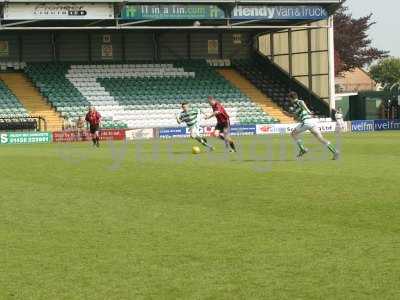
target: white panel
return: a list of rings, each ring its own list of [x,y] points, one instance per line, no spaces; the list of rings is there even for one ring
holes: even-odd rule
[[[267,56],[270,56],[271,54],[271,47],[270,38],[270,34],[265,34],[267,35],[260,36],[259,39],[258,44],[259,42],[259,51],[263,54]]]
[[[287,72],[289,73],[289,55],[283,55],[281,56],[275,56],[274,58],[274,62]]]
[[[274,53],[275,55],[280,54],[287,54],[289,53],[288,42],[288,32],[286,31],[282,32],[276,33],[273,35],[274,43]]]
[[[328,69],[328,52],[315,52],[317,53],[312,53],[312,74],[327,74],[329,70]]]
[[[322,76],[314,76],[312,82],[313,80],[313,90],[316,94],[322,98],[325,98],[329,96],[329,79],[328,75],[324,75]]]
[[[303,30],[299,31],[293,31],[292,34],[292,53],[307,52],[308,50],[308,31],[306,30]]]
[[[300,75],[307,75],[308,73],[308,54],[306,53],[302,54],[296,54],[292,55],[292,72],[293,76]]]
[[[4,19],[9,20],[28,20],[32,19],[39,20],[58,20],[62,19],[71,20],[80,20],[84,19],[88,20],[93,19],[114,19],[114,9],[112,4],[78,4],[68,3],[68,5],[64,4],[59,4],[53,3],[49,4],[39,3],[26,3],[22,4],[8,3],[4,8]]]

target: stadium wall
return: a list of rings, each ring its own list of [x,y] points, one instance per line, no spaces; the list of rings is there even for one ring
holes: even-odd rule
[[[249,58],[253,49],[253,38],[250,33],[240,32],[235,34],[228,32],[221,33],[217,32],[186,32],[180,31],[176,32],[114,32],[94,31],[85,32],[63,31],[61,32],[44,32],[0,33],[0,41],[8,42],[8,52],[0,56],[0,61],[46,62],[55,61],[65,62],[118,61],[163,60],[196,59],[221,58]]]
[[[59,143],[83,141],[90,141],[90,136],[89,132],[83,132],[79,133],[76,131],[71,130],[59,132],[4,132],[0,133],[0,144],[14,144],[53,143]],[[101,130],[101,140],[114,140],[118,141],[125,140],[148,139],[159,138],[185,138],[189,137],[189,130],[185,127],[172,127],[168,128],[155,128],[119,129],[109,129]],[[237,136],[265,135],[276,134],[288,134],[298,125],[294,123],[292,124],[266,124],[232,125],[232,135]],[[356,120],[345,122],[344,132],[352,132],[356,133],[380,131],[396,131],[400,130],[400,120]],[[322,132],[335,132],[337,124],[334,122],[320,122],[319,127]],[[201,128],[202,135],[211,136],[215,128],[210,126]]]
[[[300,82],[315,93],[324,100],[328,101],[329,97],[329,73],[328,28],[324,28],[328,26],[328,20],[315,22],[308,24],[311,26],[321,26],[323,28],[289,29],[268,33],[260,36],[258,41],[259,45],[259,51],[284,70],[294,79]]]

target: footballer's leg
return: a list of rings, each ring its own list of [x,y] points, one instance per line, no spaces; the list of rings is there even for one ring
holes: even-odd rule
[[[306,130],[306,129],[304,126],[304,124],[300,124],[291,132],[291,136],[296,143],[299,149],[299,151],[297,157],[298,158],[300,158],[305,155],[308,151],[300,137],[300,134]]]
[[[336,149],[331,143],[330,141],[325,139],[322,135],[321,131],[320,130],[316,125],[315,127],[311,128],[310,131],[316,138],[319,142],[326,146],[329,151],[333,154],[333,159],[335,160],[339,159],[339,153]]]
[[[342,132],[342,128],[340,122],[336,122],[336,125],[335,130],[336,134],[340,134]]]
[[[95,144],[98,148],[100,146],[99,141],[100,140],[99,133],[99,127],[97,126],[94,134],[95,138]]]
[[[209,144],[208,145],[207,139],[200,136],[199,129],[198,127],[192,127],[194,128],[190,128],[190,134],[191,138],[196,140],[204,146],[211,150],[213,149],[213,146]]]
[[[96,133],[96,144],[98,148],[100,145],[99,140],[100,142],[100,138],[98,130]]]
[[[93,146],[96,146],[96,138],[95,134],[96,130],[94,126],[92,125],[90,125],[90,132],[93,144]]]
[[[214,136],[217,137],[225,142],[225,138],[224,135],[219,128],[218,125],[217,126],[214,132]]]
[[[220,123],[217,123],[214,133],[215,136],[220,138],[220,139],[224,141],[225,145],[226,148],[229,149],[229,142],[225,135],[225,125]]]
[[[230,126],[228,125],[226,126],[225,126],[223,130],[226,143],[228,143],[231,149],[231,152],[236,152],[236,148],[235,144],[233,140],[230,136]]]

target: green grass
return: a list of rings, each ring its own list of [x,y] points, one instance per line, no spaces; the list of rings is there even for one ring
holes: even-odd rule
[[[400,299],[400,204],[399,197],[400,133],[386,133],[345,135],[341,138],[343,157],[337,162],[329,160],[324,149],[314,142],[309,155],[301,162],[293,160],[294,150],[288,138],[240,137],[241,154],[226,156],[219,141],[214,141],[218,147],[216,154],[190,155],[192,140],[147,141],[129,145],[104,143],[100,149],[93,149],[89,144],[1,146],[0,213],[0,299]],[[265,151],[263,144],[272,144],[272,151]],[[287,153],[278,151],[280,141]],[[306,139],[308,145],[313,141],[309,135]]]

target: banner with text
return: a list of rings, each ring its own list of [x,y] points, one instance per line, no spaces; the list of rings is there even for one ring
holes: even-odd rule
[[[297,125],[298,127],[298,123],[295,123],[291,124],[260,124],[256,125],[256,133],[257,135],[278,134],[288,134],[293,131],[293,130]],[[336,122],[321,122],[317,125],[321,132],[333,132],[336,130],[336,126],[337,126]],[[343,131],[347,131],[345,127]]]
[[[89,132],[90,131],[84,131],[80,132],[76,131],[63,131],[59,132],[53,132],[53,142],[68,142],[87,141],[91,140],[91,136]],[[106,130],[100,130],[100,139],[103,140],[124,140],[125,138],[125,130],[104,129]]]
[[[351,131],[354,132],[363,132],[374,131],[374,121],[372,120],[355,120],[351,122]]]
[[[396,130],[400,130],[400,120],[374,120],[374,130],[377,131]]]
[[[131,140],[146,139],[150,139],[154,138],[154,129],[152,128],[146,128],[144,129],[136,129],[128,130],[125,132],[126,140]]]
[[[85,20],[98,19],[114,19],[114,8],[112,4],[104,3],[95,3],[91,4],[81,3],[64,3],[66,4],[58,3],[7,3],[4,8],[4,19],[7,20],[79,20],[87,19]]]
[[[251,19],[274,20],[318,20],[327,19],[329,16],[328,12],[321,6],[265,6],[257,6],[237,5],[233,10],[231,16],[232,19]]]
[[[217,19],[221,19],[225,18],[225,12],[215,5],[191,5],[175,4],[173,5],[126,5],[121,13],[121,19],[126,20],[154,20],[171,19],[175,20],[184,19],[192,20]]]
[[[44,143],[50,143],[52,140],[52,134],[49,132],[14,132],[10,133],[1,133],[0,136],[0,144],[23,144]]]
[[[172,127],[170,128],[159,128],[159,138],[163,138],[190,137],[189,129],[186,127]],[[256,135],[256,125],[253,124],[249,125],[232,125],[230,129],[231,135],[235,136],[252,135]],[[201,135],[208,136],[212,136],[215,130],[215,126],[202,126],[199,131]]]

